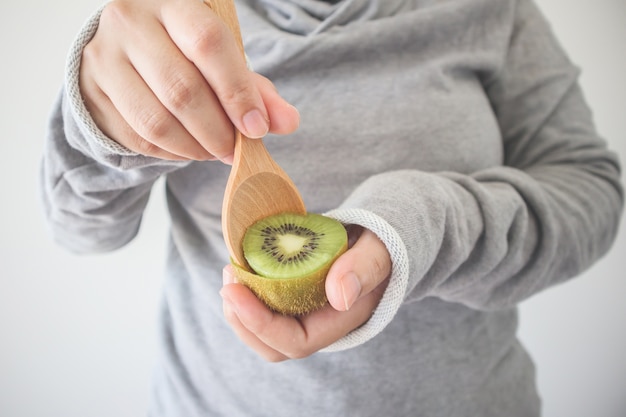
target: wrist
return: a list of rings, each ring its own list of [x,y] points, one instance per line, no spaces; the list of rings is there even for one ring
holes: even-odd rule
[[[374,213],[361,209],[338,209],[324,214],[335,219],[346,225],[357,224],[373,232],[385,245],[389,253],[392,265],[390,278],[378,305],[369,320],[361,326],[323,350],[329,352],[345,350],[362,344],[379,334],[391,321],[402,304],[408,287],[409,265],[407,250],[401,238],[394,228],[389,225],[386,221]]]

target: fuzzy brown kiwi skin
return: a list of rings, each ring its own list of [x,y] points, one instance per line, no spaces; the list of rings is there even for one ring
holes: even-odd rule
[[[243,267],[231,262],[237,281],[247,287],[272,310],[284,315],[293,316],[299,316],[307,314],[324,307],[327,303],[325,288],[325,278],[333,262],[347,250],[347,242],[326,267],[309,275],[297,278],[285,279],[273,279],[260,276]]]

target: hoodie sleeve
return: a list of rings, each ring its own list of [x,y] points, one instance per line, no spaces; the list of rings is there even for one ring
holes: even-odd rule
[[[105,136],[98,128],[85,107],[79,89],[79,73],[82,50],[95,34],[102,7],[85,24],[75,40],[67,59],[65,82],[51,113],[43,154],[40,185],[46,217],[53,237],[60,244],[75,252],[103,252],[119,248],[131,240],[137,233],[152,185],[161,175],[184,166],[188,162],[170,162],[138,155]]]
[[[520,0],[517,5],[507,53],[498,72],[484,82],[486,92],[498,119],[505,151],[505,164],[467,175],[450,172],[429,173],[410,170],[385,173],[369,178],[331,215],[365,225],[371,225],[390,250],[394,266],[387,292],[369,322],[327,349],[340,350],[361,344],[384,329],[402,304],[433,297],[481,310],[508,309],[537,292],[580,274],[608,251],[615,237],[623,206],[619,161],[596,132],[590,112],[577,81],[578,71],[571,63],[554,37],[548,24],[532,1]],[[357,209],[362,215],[350,216]]]

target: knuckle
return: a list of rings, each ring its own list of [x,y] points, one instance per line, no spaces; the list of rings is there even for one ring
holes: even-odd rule
[[[391,259],[386,247],[376,235],[370,231],[366,231],[360,236],[364,242],[367,242],[368,248],[374,248],[375,250],[368,249],[364,250],[365,246],[360,246],[362,255],[368,258],[367,271],[362,271],[361,277],[364,281],[362,284],[366,292],[370,291],[391,274]]]
[[[229,86],[220,90],[216,92],[221,102],[225,106],[233,106],[252,101],[251,98],[254,93],[252,84],[246,83],[237,83]]]
[[[200,88],[197,82],[192,79],[194,78],[183,74],[178,74],[166,83],[165,92],[165,101],[166,107],[175,112],[183,111],[191,106]]]
[[[166,138],[169,131],[169,117],[161,111],[155,111],[143,110],[138,113],[137,117],[138,133],[153,142]]]
[[[375,256],[372,259],[372,270],[375,276],[378,277],[384,274],[386,275],[386,266],[385,262],[379,257]]]
[[[374,286],[389,275],[389,267],[386,261],[380,257],[374,256],[372,259],[371,272],[369,285]]]
[[[234,140],[229,139],[235,135],[231,135],[225,138],[224,137],[216,138],[211,144],[210,151],[215,157],[220,158],[233,154],[234,150]]]
[[[201,56],[206,55],[213,55],[223,50],[228,33],[225,26],[217,22],[200,25],[191,33],[194,33],[194,37],[190,40],[192,49]]]
[[[89,66],[93,63],[97,63],[100,59],[101,53],[100,49],[93,40],[87,44],[83,49],[81,59],[81,70]]]
[[[112,1],[103,9],[100,18],[100,26],[112,26],[117,27],[126,25],[133,13],[132,12],[130,5],[123,1]]]
[[[151,156],[156,154],[160,150],[157,146],[150,142],[142,138],[138,138],[135,144],[135,151],[142,155]]]

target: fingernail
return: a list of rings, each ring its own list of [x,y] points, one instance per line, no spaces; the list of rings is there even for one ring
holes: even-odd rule
[[[223,283],[224,287],[226,285],[235,283],[235,279],[229,267],[225,267],[223,270]]]
[[[300,117],[300,113],[298,109],[293,105],[289,103],[288,103],[289,105],[295,112],[298,116],[298,118]]]
[[[234,156],[234,154],[231,154],[227,156],[221,158],[221,162],[225,163],[223,164],[231,165],[233,164]]]
[[[247,113],[243,117],[243,124],[246,131],[245,135],[250,138],[262,138],[268,133],[269,129],[269,122],[258,109],[254,109]]]
[[[237,314],[237,311],[234,304],[230,298],[224,294],[224,293],[221,289],[220,294],[221,295],[223,302],[223,308],[225,313],[230,312]]]
[[[341,282],[343,296],[346,312],[355,303],[359,296],[361,292],[362,287],[360,282],[356,274],[350,272],[342,277]]]

